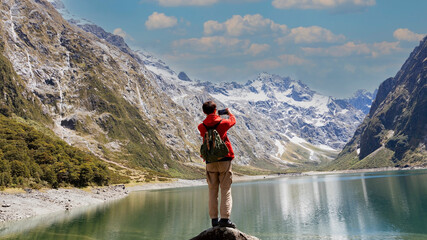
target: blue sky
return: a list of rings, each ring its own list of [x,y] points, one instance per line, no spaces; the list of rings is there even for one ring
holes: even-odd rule
[[[421,0],[224,0],[63,0],[68,10],[76,16],[90,20],[108,31],[123,36],[131,47],[143,49],[152,53],[162,59],[176,71],[185,71],[190,78],[216,82],[227,81],[245,82],[256,77],[259,72],[267,72],[291,77],[300,80],[318,92],[336,97],[348,97],[358,89],[374,90],[383,80],[396,74],[413,49],[427,32],[427,1]]]

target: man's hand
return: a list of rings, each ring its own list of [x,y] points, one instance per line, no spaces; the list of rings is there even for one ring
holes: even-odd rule
[[[229,108],[226,108],[227,112],[227,115],[230,115],[231,114]]]

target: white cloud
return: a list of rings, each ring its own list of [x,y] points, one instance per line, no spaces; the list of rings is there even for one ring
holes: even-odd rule
[[[218,2],[218,0],[156,0],[158,1],[160,5],[168,7],[185,6],[206,6],[214,4]]]
[[[266,44],[259,44],[253,43],[255,44],[251,44],[251,46],[247,49],[245,53],[248,54],[255,56],[261,53],[269,50],[270,49],[270,45]]]
[[[120,28],[116,28],[115,30],[114,28],[113,34],[120,36],[125,39],[128,39],[133,41],[134,39],[122,29]]]
[[[220,23],[216,21],[209,21],[205,22],[204,27],[204,32],[209,35],[212,34],[225,31],[228,35],[233,36],[240,36],[244,34],[256,34],[264,32],[274,32],[285,33],[287,30],[287,26],[283,24],[276,24],[273,20],[266,18],[259,14],[253,15],[244,15],[246,16],[235,15],[223,23]]]
[[[279,38],[276,40],[280,45],[287,41],[293,41],[298,44],[301,43],[308,43],[325,42],[332,43],[341,41],[345,40],[345,35],[337,35],[333,34],[330,30],[317,26],[312,26],[310,27],[301,27],[293,28],[287,36]]]
[[[299,9],[331,9],[343,7],[348,8],[353,8],[358,9],[367,7],[372,6],[376,4],[376,0],[273,0],[272,4],[275,8],[284,9],[290,9],[294,8]]]
[[[381,55],[387,55],[397,51],[400,51],[399,42],[383,42],[370,44],[362,43],[347,42],[347,43],[338,46],[334,46],[326,48],[311,48],[307,47],[302,49],[306,54],[311,55],[323,56],[342,57],[354,55],[364,55],[373,57],[377,57]]]
[[[167,16],[163,13],[154,12],[153,14],[149,16],[147,22],[146,20],[145,25],[149,30],[160,29],[169,28],[174,26],[177,25],[177,18],[172,16]]]
[[[279,58],[285,65],[302,65],[310,63],[306,60],[295,55],[291,55],[283,54],[285,55],[280,55]]]
[[[204,23],[204,32],[206,35],[210,35],[216,32],[220,32],[224,30],[225,28],[224,24],[222,24],[216,21],[211,20]]]
[[[395,38],[400,41],[420,41],[427,35],[423,34],[418,34],[413,32],[408,29],[404,28],[400,28],[396,30],[395,30],[393,34],[394,38]]]
[[[383,42],[371,44],[371,56],[373,57],[377,57],[381,55],[388,55],[401,50],[401,49],[399,46],[399,42],[389,42],[383,41]]]
[[[220,49],[231,50],[229,51],[245,49],[249,47],[249,40],[241,40],[236,38],[232,38],[221,36],[213,36],[209,37],[196,38],[176,40],[171,44],[175,48],[181,48],[186,47],[192,50],[203,52],[212,51],[216,51]]]

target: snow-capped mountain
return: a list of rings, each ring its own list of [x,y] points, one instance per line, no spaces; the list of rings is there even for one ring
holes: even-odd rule
[[[356,109],[349,104],[344,104],[340,101],[335,101],[333,98],[319,94],[309,88],[301,82],[266,73],[260,73],[256,80],[250,81],[243,85],[235,83],[223,83],[218,86],[212,85],[206,87],[207,91],[215,98],[229,106],[237,106],[241,109],[251,110],[253,114],[262,115],[268,118],[269,127],[280,133],[285,134],[290,133],[302,138],[315,145],[325,145],[335,149],[341,148],[346,141],[351,137],[354,131],[354,122],[360,122],[364,116],[362,112]]]
[[[174,101],[183,106],[198,118],[203,117],[200,112],[201,99],[215,99],[220,107],[229,107],[237,117],[240,122],[235,128],[235,134],[247,137],[233,142],[240,149],[247,149],[241,142],[248,142],[253,154],[252,156],[243,151],[240,155],[242,163],[250,163],[252,158],[263,158],[273,161],[279,159],[283,161],[296,162],[329,160],[345,143],[352,135],[355,129],[365,115],[362,110],[353,106],[350,101],[372,95],[365,91],[358,91],[354,98],[348,99],[335,99],[317,93],[299,81],[262,72],[256,79],[243,84],[234,82],[218,83],[191,81],[188,77],[183,80],[168,66],[164,62],[149,54],[142,52],[138,53],[148,70],[155,74],[158,86],[172,97]]]
[[[356,91],[352,97],[348,99],[346,99],[351,105],[357,109],[361,110],[364,114],[368,114],[371,107],[371,105],[375,98],[377,93],[378,89],[374,89],[376,90],[372,93],[365,90],[360,90]]]

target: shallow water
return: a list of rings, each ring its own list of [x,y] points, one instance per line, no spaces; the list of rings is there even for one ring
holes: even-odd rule
[[[427,170],[405,171],[290,177],[232,184],[233,200],[232,219],[240,230],[264,240],[299,239],[427,239]],[[17,225],[0,228],[0,239],[62,239],[66,240],[89,239],[109,239],[113,240],[142,239],[189,239],[209,227],[207,186],[176,189],[136,192],[124,199],[94,208],[80,209],[67,214],[60,214],[22,221]]]

